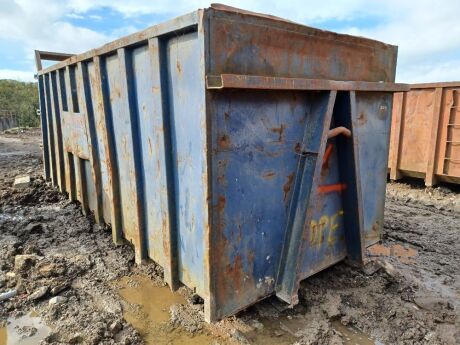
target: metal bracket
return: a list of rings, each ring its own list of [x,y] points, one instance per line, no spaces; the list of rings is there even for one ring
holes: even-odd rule
[[[38,72],[42,70],[43,68],[42,64],[42,60],[55,61],[63,61],[75,55],[75,54],[60,53],[54,52],[35,50],[35,59],[36,67]]]
[[[389,82],[350,81],[342,81],[322,79],[295,78],[275,77],[229,74],[222,74],[220,75],[210,75],[206,76],[206,85],[207,89],[222,89],[226,88],[247,89],[282,90],[309,90],[338,91],[363,91],[386,92],[397,92],[408,91],[410,88],[409,84],[400,84]]]

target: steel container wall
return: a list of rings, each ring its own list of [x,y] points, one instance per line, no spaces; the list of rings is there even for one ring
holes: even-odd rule
[[[439,181],[460,183],[460,82],[413,84],[407,92],[396,93],[393,108],[389,162],[390,179],[395,180],[405,176],[424,178],[426,186],[433,186]]]
[[[80,200],[85,213],[93,212],[96,220],[111,225],[115,243],[127,238],[134,245],[137,263],[150,257],[164,268],[166,280],[173,290],[182,282],[204,298],[206,321],[218,320],[272,294],[291,304],[296,304],[298,287],[301,280],[347,257],[353,263],[363,263],[365,246],[377,241],[382,227],[392,98],[392,91],[405,90],[406,86],[394,84],[397,48],[376,41],[318,30],[273,17],[216,5],[158,25],[43,69],[38,61],[44,152],[45,176],[74,200]],[[61,60],[67,56],[55,55]]]

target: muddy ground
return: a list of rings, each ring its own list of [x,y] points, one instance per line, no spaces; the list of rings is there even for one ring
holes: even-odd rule
[[[392,183],[388,185],[383,241],[369,250],[370,263],[363,269],[351,268],[344,264],[338,264],[303,282],[300,292],[301,303],[293,309],[287,309],[273,298],[259,303],[236,316],[213,325],[204,324],[201,299],[183,287],[174,295],[163,285],[161,268],[150,262],[140,266],[135,265],[133,249],[128,245],[114,246],[109,229],[95,224],[94,220],[82,215],[79,205],[66,199],[42,179],[42,164],[39,131],[0,134],[0,294],[15,290],[17,295],[0,302],[0,345],[13,343],[28,344],[234,344],[459,344],[459,336],[460,198],[459,187],[452,185],[431,189],[412,183]],[[15,175],[29,174],[33,180],[28,188],[16,189],[12,187]]]

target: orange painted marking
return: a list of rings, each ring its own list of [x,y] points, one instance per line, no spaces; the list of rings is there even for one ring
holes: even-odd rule
[[[327,163],[330,156],[332,152],[333,146],[333,145],[331,142],[327,147],[324,154],[323,159],[323,165],[325,165]]]
[[[334,192],[340,192],[346,189],[347,187],[347,185],[343,183],[337,183],[339,184],[323,185],[319,186],[318,188],[318,192],[322,194],[324,194]]]

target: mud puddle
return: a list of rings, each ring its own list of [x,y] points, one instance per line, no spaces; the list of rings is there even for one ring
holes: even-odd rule
[[[185,344],[198,345],[210,344],[216,338],[204,333],[189,333],[179,327],[174,327],[169,324],[169,313],[170,307],[176,304],[186,304],[185,298],[176,293],[171,292],[167,286],[158,286],[147,277],[139,276],[133,276],[129,277],[124,277],[115,283],[118,292],[124,301],[123,316],[141,335],[146,345],[155,344],[160,345],[164,344],[173,345]]]
[[[253,322],[249,322],[250,327],[256,328],[256,330],[245,334],[246,338],[253,344],[273,345],[277,344],[285,345],[297,343],[306,333],[309,333],[308,325],[311,321],[299,313],[298,315],[288,315],[282,316],[276,319],[270,318],[260,318],[260,326]],[[377,340],[373,340],[370,336],[362,332],[355,328],[345,326],[339,321],[332,321],[332,328],[339,337],[343,345],[385,345]]]
[[[377,340],[374,340],[370,337],[364,333],[355,328],[351,328],[344,325],[339,321],[332,321],[332,325],[335,331],[339,332],[342,336],[342,340],[344,345],[384,345],[383,343]]]
[[[33,311],[30,313],[18,318],[8,318],[6,326],[0,328],[0,345],[34,345],[40,343],[49,334],[51,329],[42,321],[38,314]]]

